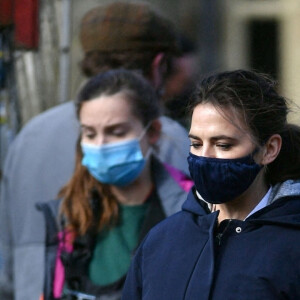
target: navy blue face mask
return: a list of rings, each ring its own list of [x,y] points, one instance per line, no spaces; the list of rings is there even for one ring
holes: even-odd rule
[[[258,174],[262,167],[256,163],[253,158],[255,151],[248,156],[236,159],[222,159],[197,156],[191,153],[189,153],[188,161],[190,174],[195,184],[196,189],[203,199],[208,203],[217,204],[225,203],[236,198],[248,189]]]

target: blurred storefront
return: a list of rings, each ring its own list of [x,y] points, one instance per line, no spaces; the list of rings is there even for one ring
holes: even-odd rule
[[[224,6],[224,25],[223,29],[222,56],[223,68],[227,69],[244,68],[249,68],[258,70],[269,74],[279,80],[281,92],[295,103],[293,110],[290,115],[291,120],[296,123],[300,124],[300,75],[299,71],[300,67],[300,0],[226,0]]]

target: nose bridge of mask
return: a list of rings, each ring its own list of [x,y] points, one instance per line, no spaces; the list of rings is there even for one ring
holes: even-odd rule
[[[99,149],[105,149],[109,148],[110,149],[114,147],[116,147],[120,148],[124,145],[127,145],[131,143],[133,144],[137,142],[138,142],[138,145],[145,135],[151,124],[151,122],[149,122],[144,128],[140,135],[138,137],[123,141],[112,143],[105,144],[100,146],[93,146]]]
[[[82,164],[87,167],[89,171],[95,178],[101,182],[109,184],[113,184],[122,186],[127,184],[136,178],[142,170],[145,164],[145,159],[142,153],[139,141],[144,135],[147,129],[147,127],[142,133],[140,137],[116,143],[107,144],[102,146],[98,146],[86,147],[82,142],[82,147],[84,154]]]
[[[104,160],[106,155],[106,151],[111,156],[112,152],[116,152],[116,157],[119,161],[130,160],[138,160],[142,158],[143,156],[140,145],[140,141],[142,140],[145,135],[151,124],[151,122],[149,122],[144,128],[140,135],[137,137],[130,140],[123,141],[118,143],[108,144],[102,146],[99,148],[103,149],[103,158]],[[144,159],[148,158],[151,152],[151,147],[150,147],[145,155]],[[131,145],[131,147],[132,151],[128,151],[128,146]],[[127,151],[122,151],[122,147],[126,148]]]
[[[100,160],[105,161],[113,156],[116,163],[117,162],[123,162],[127,160],[138,160],[143,157],[140,146],[140,142],[146,133],[151,123],[148,123],[146,127],[143,130],[139,137],[119,142],[100,145],[87,144],[82,142],[81,144],[82,150],[84,154],[89,153],[89,158],[91,158],[91,164],[96,165],[98,164]],[[149,157],[151,153],[151,146],[145,155],[145,160]],[[89,159],[84,155],[83,161],[85,162]]]
[[[140,150],[139,140],[137,138],[130,140],[126,141],[116,144],[109,144],[102,146],[99,150],[100,155],[101,153],[101,159],[103,160],[107,160],[107,164],[108,163],[110,162],[112,157],[114,157],[113,162],[114,160],[114,164],[123,163],[127,161],[133,161],[142,158],[142,154]]]

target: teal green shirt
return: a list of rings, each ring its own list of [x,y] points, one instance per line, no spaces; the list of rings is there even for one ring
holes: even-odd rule
[[[124,205],[120,205],[120,221],[117,226],[115,226],[108,230],[101,232],[97,237],[97,241],[89,267],[89,276],[92,282],[98,285],[107,285],[116,281],[125,275],[129,268],[133,251],[138,245],[140,233],[145,216],[148,205],[147,203],[145,204],[132,206]]]

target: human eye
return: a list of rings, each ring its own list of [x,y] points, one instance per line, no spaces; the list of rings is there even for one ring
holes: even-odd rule
[[[89,140],[93,140],[96,136],[96,134],[92,133],[86,133],[82,135],[84,136],[82,137],[84,137]]]
[[[115,129],[111,130],[111,135],[115,136],[116,137],[123,137],[127,134],[127,130],[126,130],[123,128],[113,128]]]
[[[84,136],[90,140],[93,140],[94,139],[96,135],[93,133],[89,133]]]
[[[96,135],[95,131],[91,130],[92,129],[82,128],[81,133],[82,131],[82,137],[87,138],[85,139],[93,140],[96,136]]]
[[[198,149],[202,146],[202,145],[203,144],[198,141],[191,141],[190,146],[191,148]]]
[[[224,151],[227,151],[231,149],[233,145],[229,143],[219,143],[215,145],[220,149]]]

